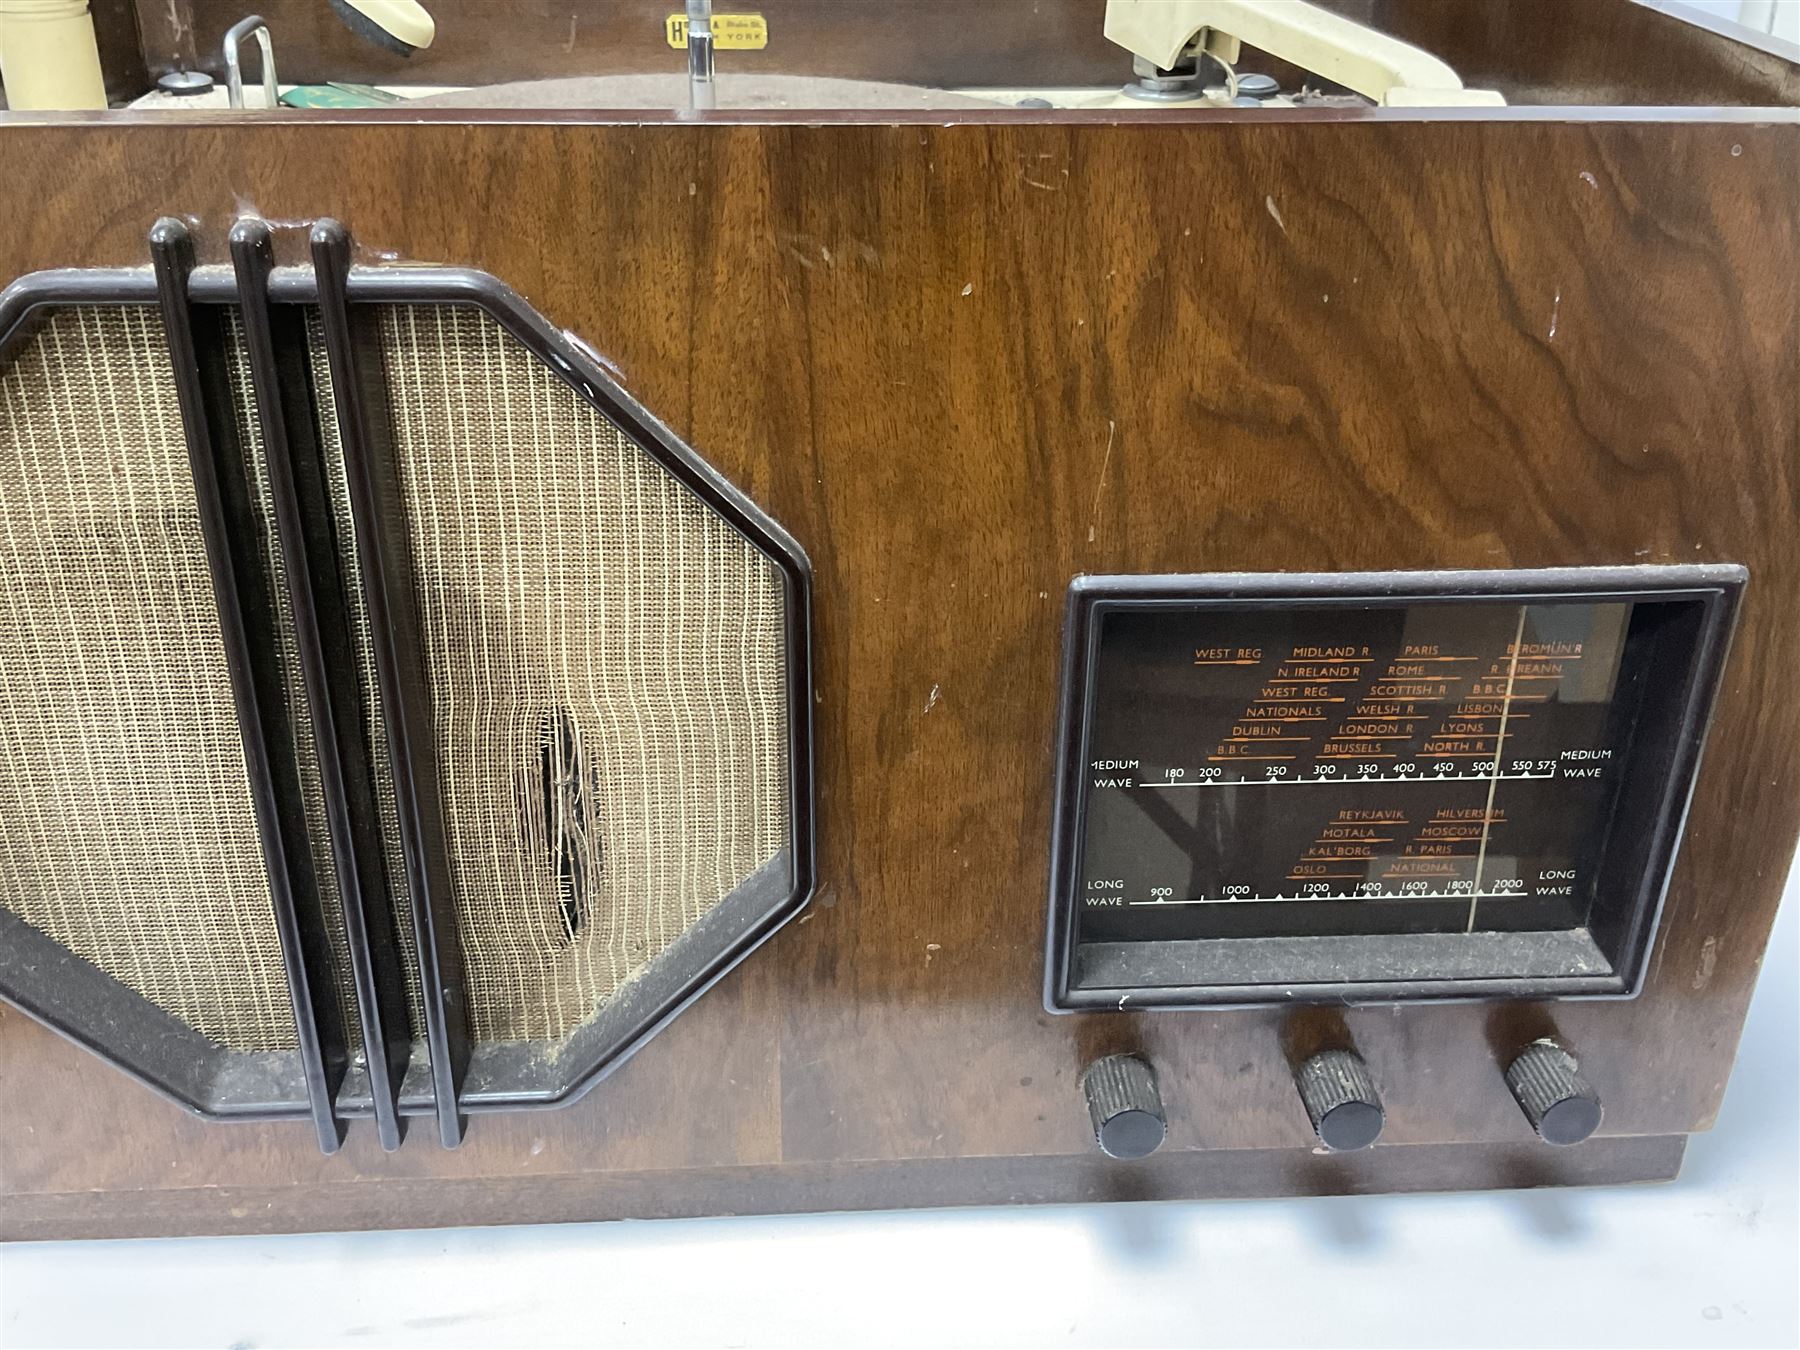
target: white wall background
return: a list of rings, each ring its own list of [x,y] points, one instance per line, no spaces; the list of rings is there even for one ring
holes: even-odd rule
[[[1690,9],[1702,11],[1716,18],[1734,22],[1761,33],[1769,34],[1800,45],[1800,0],[1679,0],[1680,4]]]

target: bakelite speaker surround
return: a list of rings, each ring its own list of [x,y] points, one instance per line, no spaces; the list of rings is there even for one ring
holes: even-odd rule
[[[807,564],[796,544],[499,283],[471,272],[350,267],[348,235],[328,221],[313,230],[314,267],[275,272],[265,225],[239,222],[230,271],[194,270],[183,228],[165,220],[151,236],[156,273],[43,272],[0,296],[0,481],[10,541],[1,651],[0,994],[206,1116],[312,1117],[329,1151],[350,1117],[374,1116],[385,1144],[397,1146],[406,1115],[435,1113],[445,1143],[459,1140],[464,1112],[553,1105],[579,1094],[804,903],[811,885]]]

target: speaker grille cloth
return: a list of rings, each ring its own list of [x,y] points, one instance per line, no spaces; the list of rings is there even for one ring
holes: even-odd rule
[[[378,696],[369,618],[363,595],[362,578],[330,368],[320,317],[314,308],[307,315],[309,354],[320,448],[331,504],[344,596],[353,629],[352,638],[358,658],[358,683],[361,690],[384,864],[393,905],[396,937],[404,967],[410,1025],[416,1038],[425,1024],[416,940],[382,705]]]
[[[315,883],[325,923],[343,1033],[357,1060],[362,1058],[359,1015],[341,895],[327,819],[321,772],[287,587],[287,563],[276,528],[267,457],[241,318],[235,309],[228,311],[227,373],[232,406],[256,513],[254,528],[268,583],[270,605],[275,613],[287,713]]]
[[[37,327],[0,378],[0,754],[0,905],[215,1042],[243,1052],[293,1048],[296,1036],[221,640],[167,345],[153,308],[127,307],[57,309]]]
[[[560,1039],[781,848],[788,834],[784,587],[771,561],[484,312],[469,307],[408,305],[379,310],[398,486],[405,502],[426,669],[434,706],[440,784],[475,1036],[483,1040]]]

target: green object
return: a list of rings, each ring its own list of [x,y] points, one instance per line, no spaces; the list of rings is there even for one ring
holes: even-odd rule
[[[385,106],[405,101],[400,97],[368,85],[336,82],[323,84],[295,86],[280,96],[280,104],[296,108],[361,108]]]

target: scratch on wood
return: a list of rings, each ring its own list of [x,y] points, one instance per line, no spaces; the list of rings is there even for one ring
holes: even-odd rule
[[[1097,516],[1112,452],[1116,427],[1116,420],[1108,419],[1108,436],[1102,463],[1090,511],[1090,523],[1088,533],[1088,542],[1093,542],[1096,537]]]
[[[1692,981],[1692,988],[1696,990],[1704,989],[1711,981],[1717,964],[1718,948],[1718,941],[1716,937],[1710,936],[1705,939],[1701,951],[1699,964]]]

